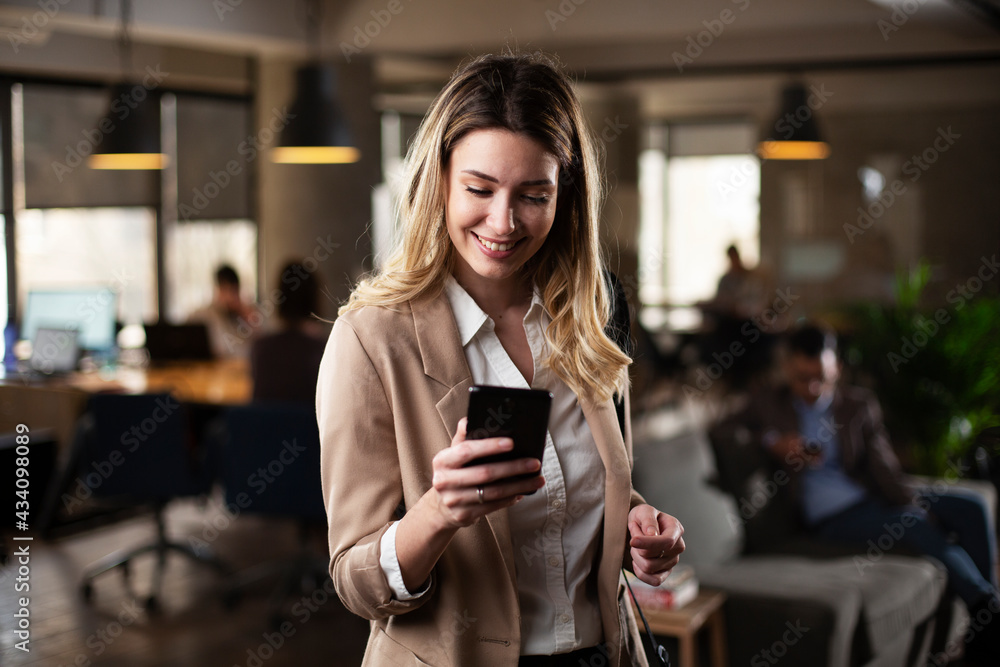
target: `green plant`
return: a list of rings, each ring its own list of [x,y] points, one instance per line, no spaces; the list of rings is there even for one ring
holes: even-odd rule
[[[885,413],[886,423],[895,442],[915,472],[940,476],[966,456],[976,434],[988,427],[1000,425],[1000,298],[984,295],[969,299],[953,299],[941,307],[927,307],[921,302],[930,277],[929,265],[922,261],[913,271],[896,276],[895,305],[859,304],[848,310],[852,331],[845,356],[853,369],[875,388]]]

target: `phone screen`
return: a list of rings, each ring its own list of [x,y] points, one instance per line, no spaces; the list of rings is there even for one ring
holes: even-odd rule
[[[511,437],[515,443],[513,449],[503,453],[479,458],[469,462],[466,466],[522,458],[533,458],[542,459],[552,397],[551,393],[544,390],[511,388],[480,385],[470,387],[466,439],[480,439],[498,437]],[[541,473],[525,474],[519,478],[529,478]]]

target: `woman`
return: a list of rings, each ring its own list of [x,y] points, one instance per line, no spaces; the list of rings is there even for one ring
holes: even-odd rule
[[[276,303],[279,323],[278,329],[255,339],[251,347],[250,356],[251,376],[253,384],[252,400],[256,402],[265,401],[297,402],[312,405],[315,400],[315,389],[319,364],[325,348],[326,331],[316,317],[320,288],[318,277],[304,262],[294,261],[286,264],[281,272],[273,298]]]
[[[627,356],[603,333],[610,311],[598,250],[599,175],[594,147],[570,82],[541,56],[484,56],[461,68],[431,106],[409,154],[401,241],[380,274],[358,285],[334,326],[319,372],[317,407],[323,452],[322,475],[329,522],[331,572],[340,598],[350,610],[373,621],[364,664],[463,665],[646,664],[619,573],[623,564],[648,583],[660,584],[684,548],[679,522],[647,505],[631,488],[631,429],[619,426],[612,397],[616,391],[628,401]],[[466,440],[464,417],[471,384],[545,388],[554,394],[543,466],[536,459],[463,467],[468,461],[510,448],[509,439]],[[541,476],[517,482],[505,478],[541,468]]]

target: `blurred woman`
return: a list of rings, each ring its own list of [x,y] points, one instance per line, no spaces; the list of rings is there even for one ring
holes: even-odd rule
[[[315,390],[319,367],[325,345],[325,328],[317,318],[319,286],[317,277],[300,262],[290,262],[283,269],[280,275],[276,301],[279,324],[277,331],[256,338],[251,346],[250,359],[254,401],[274,401],[297,402],[312,405],[315,400]]]

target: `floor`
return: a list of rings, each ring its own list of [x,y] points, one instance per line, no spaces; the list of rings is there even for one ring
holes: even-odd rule
[[[12,562],[0,574],[0,666],[41,665],[56,667],[119,666],[210,666],[269,667],[322,665],[332,667],[360,665],[368,630],[367,622],[347,612],[336,597],[320,586],[288,597],[283,605],[284,623],[275,631],[269,623],[268,598],[278,580],[274,576],[249,587],[233,610],[224,605],[222,579],[214,570],[175,554],[169,557],[159,612],[148,612],[143,605],[152,580],[154,556],[141,556],[130,576],[135,590],[130,592],[118,571],[100,576],[95,583],[92,605],[85,603],[79,591],[83,570],[115,549],[140,545],[155,538],[155,526],[150,516],[140,516],[55,540],[12,543],[30,545],[30,592],[14,593],[18,575]],[[217,501],[202,505],[188,501],[176,503],[167,513],[168,535],[175,540],[206,544],[241,573],[268,561],[295,556],[300,541],[297,526],[285,520],[248,516],[230,517]],[[19,596],[29,596],[30,652],[18,650],[14,633]],[[315,544],[317,550],[325,548],[320,535]]]
[[[284,625],[276,627],[269,619],[268,598],[277,580],[268,578],[251,587],[234,608],[224,604],[224,581],[215,571],[176,555],[170,556],[159,612],[148,612],[142,604],[148,592],[154,566],[152,555],[141,557],[131,575],[133,591],[116,571],[97,579],[91,604],[79,594],[82,572],[111,551],[146,543],[155,537],[155,526],[150,515],[140,515],[52,540],[34,539],[30,544],[30,592],[14,593],[18,576],[15,562],[0,570],[0,666],[33,665],[59,667],[117,666],[264,667],[303,666],[352,667],[360,665],[368,632],[367,622],[347,612],[328,588],[303,589],[283,602]],[[240,573],[251,572],[263,564],[295,556],[300,544],[297,526],[286,520],[228,514],[218,498],[205,502],[185,501],[176,503],[168,510],[167,525],[171,539],[207,546]],[[672,399],[673,409],[653,410],[633,420],[637,462],[648,456],[642,443],[667,438],[703,422],[724,406],[707,404],[680,408]],[[15,648],[18,597],[29,596],[30,653]],[[320,532],[311,544],[315,554],[325,554],[325,543]]]

